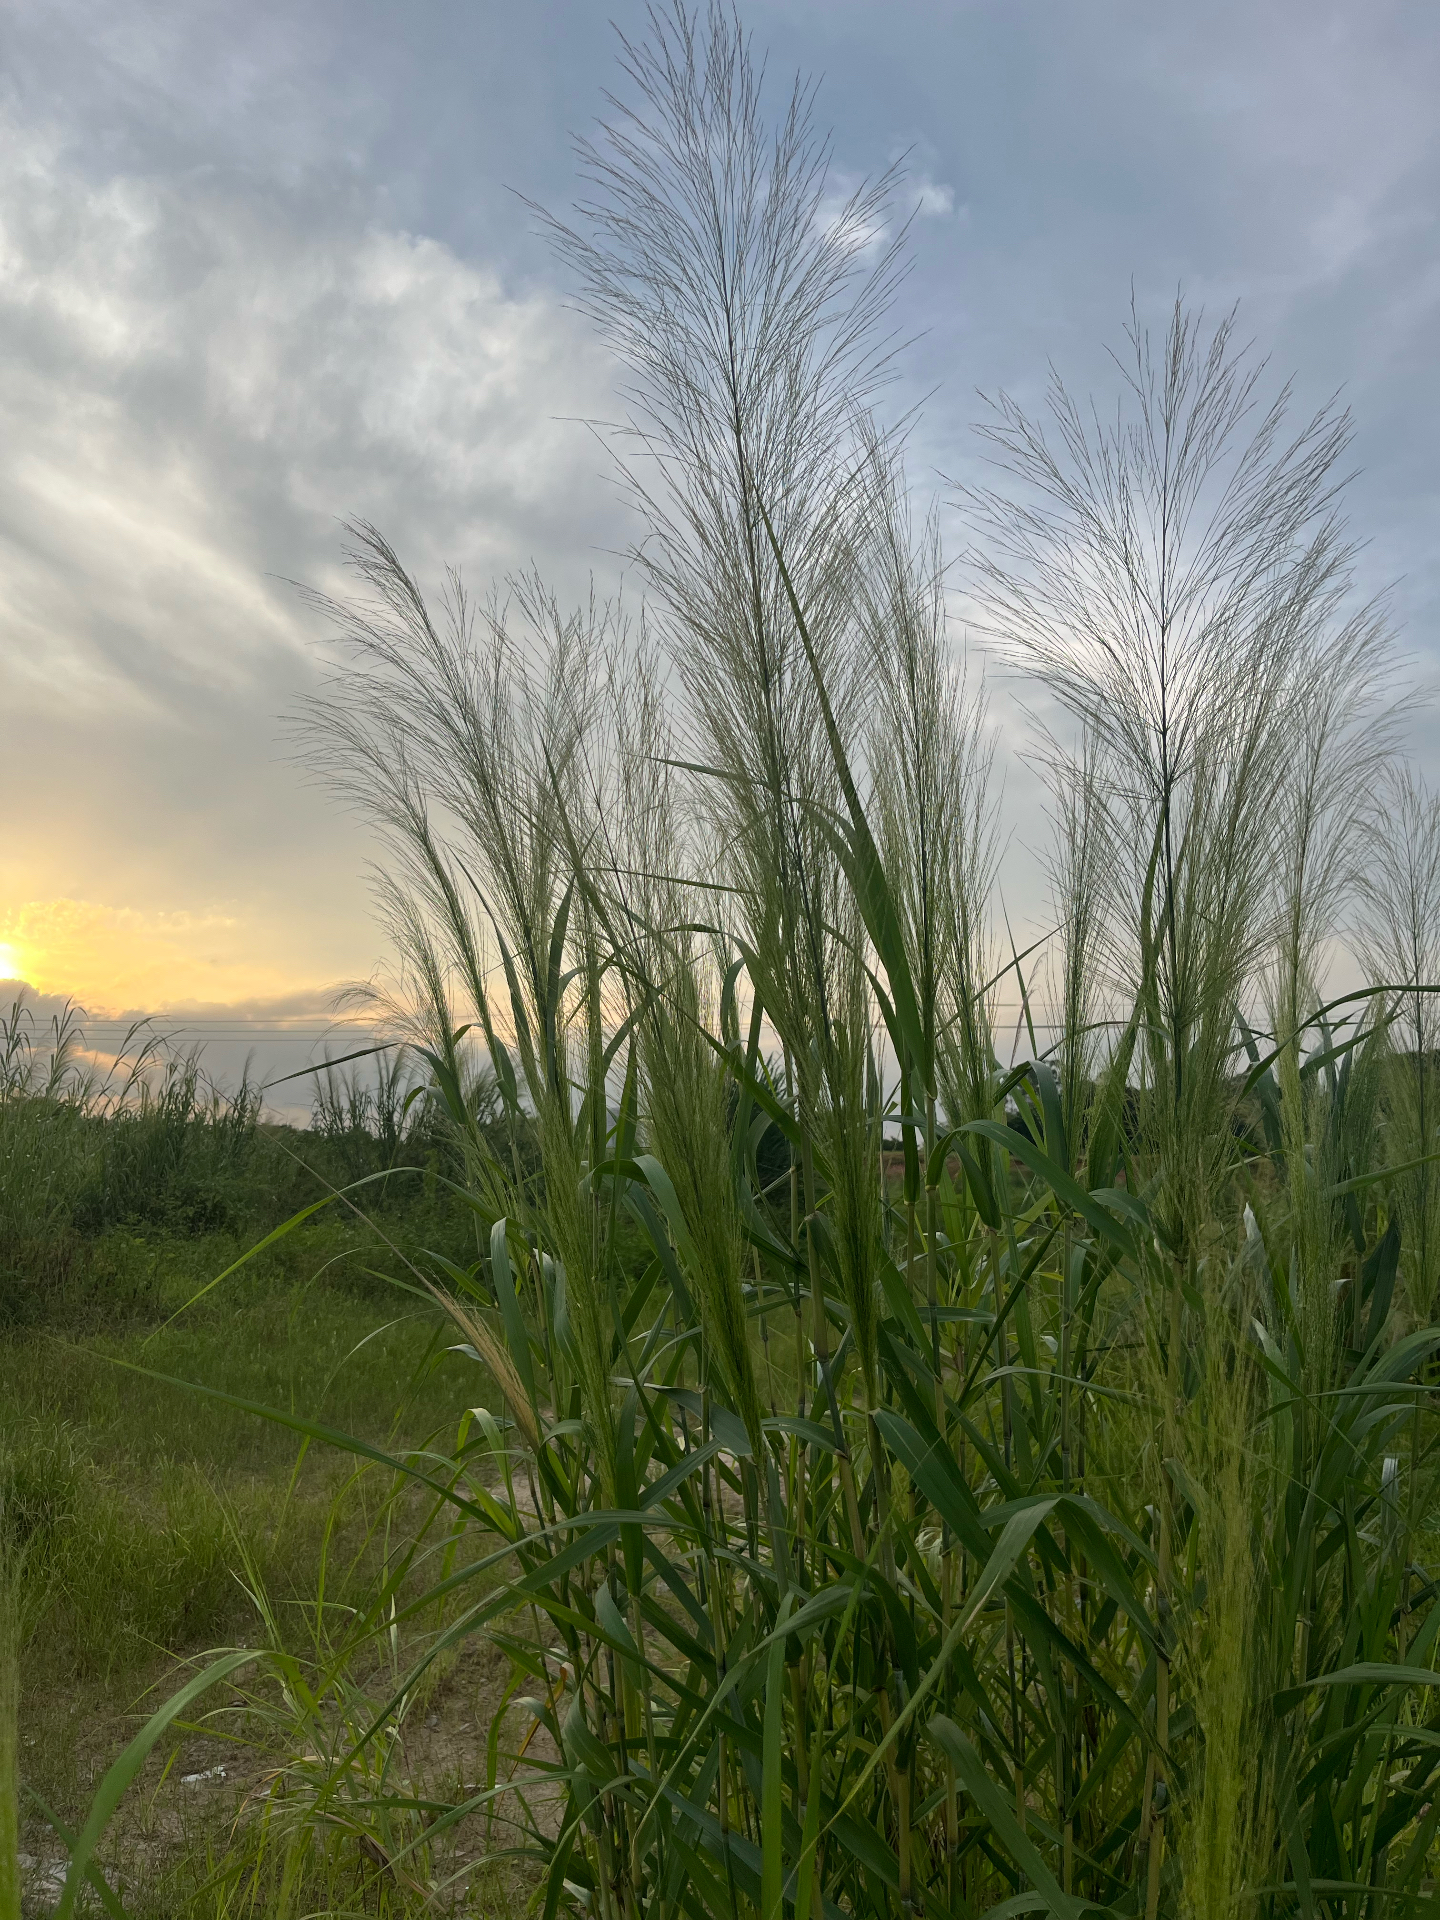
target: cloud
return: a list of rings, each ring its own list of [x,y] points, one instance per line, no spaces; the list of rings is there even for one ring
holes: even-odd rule
[[[828,190],[822,194],[815,209],[815,226],[821,234],[851,248],[856,259],[865,263],[874,258],[890,237],[890,221],[857,211],[853,203],[863,184],[862,177],[841,171],[832,174]]]
[[[373,516],[424,562],[462,557],[487,573],[557,549],[561,525],[595,526],[597,505],[583,435],[563,417],[597,412],[607,391],[605,364],[571,317],[549,296],[509,293],[492,270],[463,261],[438,240],[335,217],[335,210],[230,181],[120,177],[94,182],[69,167],[61,136],[17,122],[12,112],[0,141],[0,418],[11,454],[1,492],[3,668],[22,697],[40,704],[155,701],[195,677],[234,687],[261,650],[297,643],[302,628],[294,595],[269,575],[279,565],[309,574],[333,565],[337,513]]]
[[[234,1002],[285,993],[294,983],[267,955],[264,931],[246,923],[245,914],[214,909],[148,912],[83,900],[61,898],[23,902],[0,917],[0,946],[25,981],[43,995],[71,995],[95,1015],[118,1015],[126,1009]]]
[[[0,104],[0,426],[8,454],[0,475],[0,693],[9,723],[0,802],[11,829],[0,849],[0,906],[42,961],[41,983],[104,1004],[160,1006],[266,995],[367,971],[374,959],[361,835],[278,757],[278,719],[314,681],[317,626],[290,581],[344,590],[338,518],[355,514],[378,522],[424,583],[460,562],[475,586],[534,560],[575,597],[624,534],[582,419],[608,411],[611,367],[577,318],[547,291],[516,287],[434,237],[386,226],[371,203],[305,173],[281,180],[254,169],[94,171],[64,127],[25,117],[12,99]]]
[[[947,217],[955,212],[955,193],[952,186],[933,180],[928,173],[921,173],[914,178],[910,189],[915,197],[915,209],[920,218]]]
[[[897,219],[913,214],[920,219],[945,218],[955,213],[955,192],[950,185],[935,181],[927,172],[903,177],[897,190],[891,218],[857,218],[851,203],[865,183],[863,175],[839,168],[832,173],[827,191],[822,195],[816,210],[816,224],[822,233],[850,241],[860,262],[872,262],[893,236]],[[967,217],[967,209],[960,208],[962,218]]]
[[[608,585],[629,531],[578,418],[611,412],[611,367],[555,290],[508,182],[561,206],[574,188],[565,128],[589,125],[612,67],[607,11],[572,7],[388,9],[375,0],[151,7],[134,0],[52,0],[10,13],[0,99],[0,662],[6,752],[0,759],[0,908],[85,902],[93,987],[109,940],[137,994],[207,996],[207,954],[239,1004],[269,991],[252,964],[304,995],[373,964],[363,833],[279,756],[276,720],[312,682],[316,625],[285,581],[340,585],[338,517],[355,512],[378,520],[427,584],[456,559],[475,585],[533,557],[571,599],[594,566]],[[775,79],[823,66],[822,123],[837,126],[846,162],[828,218],[860,175],[911,154],[895,215],[918,214],[899,327],[910,347],[896,404],[927,398],[909,445],[918,486],[978,475],[974,388],[1038,404],[1051,358],[1079,392],[1113,397],[1112,343],[1134,280],[1143,312],[1160,320],[1177,284],[1216,312],[1243,295],[1242,325],[1300,377],[1303,407],[1344,385],[1359,420],[1355,517],[1367,590],[1394,578],[1409,643],[1434,659],[1440,572],[1433,550],[1437,192],[1439,43],[1426,9],[1402,0],[1321,21],[1291,0],[1267,8],[1054,10],[1037,34],[1032,9],[787,3],[756,16]],[[618,0],[619,26],[643,32],[643,0]],[[1421,717],[1415,740],[1435,768],[1434,727]],[[1010,817],[1036,783],[1012,782]]]

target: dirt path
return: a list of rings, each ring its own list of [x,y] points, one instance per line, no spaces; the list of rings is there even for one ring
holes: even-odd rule
[[[259,1821],[270,1796],[283,1794],[287,1811],[299,1810],[297,1758],[247,1708],[247,1694],[219,1689],[199,1708],[205,1719],[176,1739],[162,1740],[128,1791],[101,1847],[101,1864],[123,1901],[144,1913],[161,1911],[154,1904],[159,1891],[182,1880],[185,1864],[226,1852],[247,1821]],[[510,1680],[509,1662],[487,1639],[469,1642],[406,1716],[388,1782],[392,1791],[452,1805],[485,1790],[489,1732]],[[483,1897],[486,1914],[519,1907],[534,1878],[534,1868],[502,1857],[523,1837],[510,1802],[502,1798],[489,1814],[476,1810],[450,1828],[434,1852],[433,1877],[450,1883],[450,1894],[435,1911],[474,1911],[469,1892]],[[94,1689],[78,1689],[67,1716],[74,1742],[65,1765],[82,1803],[141,1722],[148,1701],[135,1713],[96,1711]],[[529,1810],[543,1828],[554,1829],[559,1806],[543,1771],[556,1757],[553,1742],[528,1709],[513,1699],[506,1709],[497,1741],[498,1778],[530,1779]],[[37,1920],[57,1907],[66,1871],[66,1850],[31,1806],[22,1833],[23,1912]],[[356,1860],[385,1871],[383,1850],[363,1833],[378,1826],[374,1819],[354,1821]],[[366,1694],[383,1700],[383,1686],[375,1685]]]

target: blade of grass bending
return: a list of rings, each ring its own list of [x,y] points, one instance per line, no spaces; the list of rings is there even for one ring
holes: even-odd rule
[[[1326,1190],[1325,1198],[1332,1199],[1364,1189],[1391,1178],[1414,1171],[1440,1160],[1440,1152],[1433,1152],[1408,1161],[1356,1176],[1333,1186]]]
[[[794,1117],[764,1083],[760,1076],[749,1069],[737,1049],[729,1048],[701,1023],[692,1021],[697,1037],[710,1047],[737,1079],[757,1105],[761,1106],[778,1129],[795,1145],[801,1144],[801,1134]]]
[[[1374,1346],[1383,1330],[1389,1314],[1397,1274],[1401,1240],[1398,1216],[1392,1215],[1384,1235],[1366,1259],[1362,1268],[1362,1281],[1369,1287],[1370,1309],[1365,1342],[1367,1350]]]
[[[522,1384],[533,1407],[537,1399],[529,1342],[516,1293],[507,1242],[508,1220],[502,1216],[493,1226],[490,1241],[492,1274],[508,1345]]]
[[[93,1858],[86,1866],[87,1883],[98,1896],[105,1911],[114,1920],[129,1920],[125,1909]],[[26,1783],[22,1790],[71,1853],[76,1845],[76,1834],[33,1788]]]
[[[419,1053],[429,1066],[451,1121],[460,1132],[475,1137],[475,1124],[468,1110],[455,1066],[431,1050],[422,1048]]]
[[[952,1150],[959,1156],[974,1204],[984,1224],[994,1230],[999,1230],[1002,1224],[1002,1215],[987,1171],[968,1150],[960,1136],[962,1128],[950,1129],[936,1144],[929,1157],[925,1171],[928,1184],[938,1187]]]
[[[813,1902],[813,1891],[818,1851],[821,1802],[821,1764],[824,1742],[824,1720],[817,1725],[812,1744],[808,1775],[810,1790],[805,1809],[795,1891],[795,1920],[809,1920]]]
[[[967,1124],[963,1131],[981,1135],[997,1143],[1022,1160],[1049,1185],[1056,1198],[1085,1220],[1094,1231],[1132,1259],[1138,1257],[1135,1245],[1128,1231],[1028,1136],[989,1120],[977,1120]]]
[[[304,1208],[273,1230],[202,1287],[179,1307],[146,1338],[145,1345],[163,1332],[215,1287],[231,1276],[258,1254],[282,1238],[320,1210],[333,1203],[338,1196],[330,1194]]]
[[[836,1815],[847,1810],[945,1671],[954,1652],[988,1599],[1009,1577],[1039,1526],[1058,1503],[1058,1495],[1037,1499],[1028,1509],[1014,1514],[1006,1524],[977,1581],[947,1633],[936,1658],[876,1746]]]
[[[782,1842],[783,1780],[782,1743],[785,1658],[785,1639],[779,1632],[790,1612],[792,1595],[784,1597],[776,1625],[776,1636],[768,1656],[763,1740],[761,1829],[762,1851],[761,1920],[783,1920],[783,1846]]]
[[[1021,971],[1021,960],[1016,948],[1007,913],[1002,904],[1007,936],[1012,952],[1012,963],[1020,996],[1021,1017],[1028,1036],[1032,1057],[1038,1055],[1039,1049],[1030,1006],[1030,996]],[[1017,1021],[1017,1042],[1020,1021]]]
[[[183,1389],[275,1423],[309,1438],[320,1440],[414,1480],[490,1529],[489,1519],[475,1503],[402,1460],[341,1431],[196,1382],[169,1375],[110,1353],[97,1356],[116,1366],[164,1384]]]
[[[1306,1693],[1323,1688],[1366,1685],[1371,1686],[1440,1687],[1440,1671],[1409,1666],[1391,1665],[1381,1662],[1364,1662],[1316,1676],[1300,1684],[1278,1691],[1273,1697],[1274,1709],[1278,1715],[1290,1711]]]
[[[645,1230],[655,1251],[674,1296],[684,1324],[693,1326],[697,1319],[696,1311],[668,1234],[658,1214],[648,1189],[636,1182],[631,1182],[626,1189],[626,1204]]]
[[[419,1173],[421,1168],[401,1166],[384,1168],[354,1181],[342,1188],[331,1187],[323,1199],[313,1202],[279,1225],[198,1290],[147,1336],[142,1345],[147,1345],[216,1287],[267,1248],[301,1225],[321,1209],[338,1201],[349,1205],[359,1217],[366,1218],[348,1197],[367,1185],[386,1181],[398,1175]],[[313,1175],[313,1170],[297,1155],[291,1154],[288,1149],[283,1149],[304,1171]],[[443,1176],[436,1176],[454,1191],[456,1183],[443,1181]]]
[[[398,1042],[388,1042],[323,1061],[264,1083],[257,1090],[262,1093],[272,1088],[306,1076],[324,1072],[337,1066],[390,1051],[404,1043]]]
[[[1310,1027],[1337,1009],[1358,1002],[1367,1002],[1387,994],[1440,994],[1440,985],[1428,984],[1399,986],[1380,984],[1347,993],[1321,1006],[1306,1020],[1305,1027]],[[1290,1045],[1300,1038],[1305,1028],[1288,1035],[1287,1040],[1256,1060],[1240,1089],[1240,1098],[1247,1096],[1256,1083]],[[1316,1066],[1323,1062],[1317,1058]]]
[[[994,1830],[1023,1872],[1029,1877],[1048,1910],[1066,1920],[1076,1920],[1085,1912],[1109,1913],[1112,1909],[1065,1894],[1039,1851],[1019,1823],[1005,1794],[996,1786],[964,1732],[944,1715],[935,1715],[927,1729],[934,1742],[951,1761],[967,1792],[985,1812]]]
[[[755,498],[814,681],[829,745],[851,820],[851,879],[866,925],[886,973],[896,1020],[916,1063],[929,1059],[903,938],[900,919],[852,775],[804,614],[764,501],[756,487]]]
[[[254,1651],[231,1651],[208,1666],[176,1692],[153,1716],[110,1767],[95,1794],[88,1816],[72,1848],[65,1886],[56,1913],[56,1920],[71,1920],[81,1885],[87,1881],[89,1862],[123,1796],[149,1754],[177,1716],[209,1688],[260,1657]]]

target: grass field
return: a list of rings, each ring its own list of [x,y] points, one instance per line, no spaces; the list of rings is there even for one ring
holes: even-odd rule
[[[953,637],[939,518],[913,512],[902,430],[878,418],[900,262],[887,178],[830,212],[828,153],[803,88],[769,121],[751,43],[724,8],[656,10],[624,60],[637,111],[580,153],[593,198],[551,237],[631,380],[619,457],[642,524],[643,623],[593,599],[572,614],[531,574],[476,608],[455,578],[434,609],[377,528],[352,526],[353,598],[316,602],[333,624],[336,670],[299,721],[307,755],[376,827],[396,976],[371,1004],[409,1063],[320,1099],[308,1134],[262,1125],[253,1089],[209,1093],[195,1061],[140,1058],[97,1079],[61,1026],[39,1047],[17,1011],[0,1043],[1,1578],[0,1801],[24,1778],[32,1900],[68,1855],[63,1920],[87,1884],[113,1917],[535,1912],[543,1920],[1143,1920],[1377,1920],[1432,1911],[1440,1872],[1440,802],[1396,753],[1397,670],[1382,607],[1361,600],[1340,507],[1352,428],[1334,404],[1301,419],[1234,328],[1176,305],[1156,338],[1132,315],[1113,394],[1077,401],[1054,379],[1038,416],[998,395],[982,430],[990,478],[961,494],[971,611],[1054,723],[1024,766],[1051,821],[1044,922],[1022,949],[997,901],[1005,845],[984,691]],[[1342,948],[1358,988],[1329,987]]]
[[[435,1307],[387,1284],[401,1266],[387,1238],[413,1252],[429,1239],[454,1247],[457,1221],[436,1210],[387,1212],[380,1231],[329,1209],[190,1305],[264,1233],[276,1197],[253,1164],[230,1180],[229,1203],[244,1199],[248,1232],[191,1232],[133,1225],[88,1235],[55,1218],[10,1241],[0,1297],[11,1310],[0,1338],[0,1511],[11,1550],[19,1549],[26,1624],[20,1706],[21,1775],[27,1788],[68,1824],[79,1824],[100,1775],[176,1677],[182,1659],[216,1645],[257,1644],[269,1634],[313,1650],[317,1595],[338,1610],[370,1591],[383,1553],[389,1479],[253,1414],[152,1377],[165,1375],[336,1427],[388,1450],[419,1446],[437,1431],[450,1446],[466,1409],[487,1396],[474,1364],[449,1352]],[[178,1911],[225,1856],[236,1802],[264,1764],[266,1727],[252,1716],[233,1713],[222,1731],[177,1733],[153,1755],[113,1841],[132,1913]],[[28,1797],[21,1839],[35,1908],[64,1852]],[[254,1593],[272,1609],[268,1628]]]

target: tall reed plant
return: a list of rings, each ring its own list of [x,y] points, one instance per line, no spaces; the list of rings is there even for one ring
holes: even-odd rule
[[[551,230],[631,379],[627,489],[645,518],[643,627],[598,604],[566,615],[532,578],[476,611],[455,581],[438,616],[377,531],[355,530],[362,598],[331,604],[343,652],[307,737],[387,838],[382,901],[403,962],[397,1009],[463,1152],[476,1258],[416,1261],[412,1284],[451,1319],[485,1402],[446,1449],[381,1461],[420,1491],[428,1516],[377,1597],[372,1629],[415,1648],[388,1701],[326,1742],[305,1803],[318,1832],[336,1811],[420,1882],[438,1836],[483,1815],[492,1848],[523,1862],[542,1916],[713,1916],[1391,1914],[1428,1899],[1439,1810],[1431,1329],[1412,1175],[1435,1155],[1434,1127],[1396,1089],[1426,1086],[1429,963],[1388,933],[1369,997],[1323,1004],[1325,949],[1365,861],[1397,930],[1422,926],[1428,816],[1419,805],[1392,874],[1367,855],[1362,800],[1386,746],[1368,691],[1385,649],[1374,609],[1353,610],[1338,475],[1349,427],[1330,410],[1295,429],[1233,333],[1178,308],[1159,344],[1135,323],[1118,426],[1055,389],[1048,428],[1001,399],[987,431],[1003,477],[968,501],[989,631],[1076,726],[1054,742],[1057,1039],[1042,1045],[1023,954],[997,960],[988,912],[996,849],[985,704],[950,642],[936,525],[910,513],[897,436],[875,424],[897,261],[888,179],[834,208],[805,85],[766,120],[759,62],[731,14],[674,8],[622,54],[634,98],[582,153],[591,200]],[[455,1647],[482,1633],[506,1653],[515,1679],[462,1794],[440,1800],[375,1765],[406,1704]],[[1008,1066],[991,1026],[1000,981],[1024,1003],[1032,1057]]]

